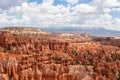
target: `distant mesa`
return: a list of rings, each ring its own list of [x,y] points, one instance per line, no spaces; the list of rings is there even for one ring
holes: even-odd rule
[[[47,33],[42,31],[38,28],[34,28],[26,27],[8,27],[0,29],[0,31],[5,31],[17,34],[27,34],[25,33],[34,34],[47,34]]]
[[[47,32],[58,33],[75,33],[79,34],[84,33],[88,34],[92,36],[103,37],[113,37],[120,36],[120,31],[110,30],[106,29],[102,27],[45,27],[47,28],[41,27],[41,29]]]
[[[0,29],[0,31],[8,31],[12,33],[19,34],[27,34],[25,33],[34,34],[42,34],[57,33],[58,34],[59,32],[59,34],[63,33],[72,34],[87,34],[91,36],[104,37],[119,37],[120,35],[120,31],[110,30],[106,29],[102,27],[42,27],[38,28],[24,27],[8,27]]]

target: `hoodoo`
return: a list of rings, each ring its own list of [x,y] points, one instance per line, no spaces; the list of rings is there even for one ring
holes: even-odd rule
[[[110,44],[105,44],[105,38],[103,41],[98,39],[96,39],[86,34],[58,33],[59,34],[47,33],[42,31],[34,28],[17,28],[14,27],[10,28],[5,28],[0,30],[0,80],[119,80],[120,78],[120,47],[117,45],[113,45],[112,43],[108,42]]]

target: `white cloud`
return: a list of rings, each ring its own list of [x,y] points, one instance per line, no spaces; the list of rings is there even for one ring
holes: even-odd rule
[[[120,2],[117,0],[105,0],[104,3],[104,7],[113,7],[120,6]]]
[[[103,8],[103,11],[106,13],[108,13],[112,11],[111,8]]]
[[[87,4],[81,4],[77,5],[74,7],[73,8],[74,11],[82,13],[94,13],[96,11],[96,7],[95,6],[91,6]]]
[[[70,0],[69,1],[70,4],[74,4],[75,5],[71,5],[65,6],[60,4],[56,5],[53,5],[54,1],[55,0],[43,0],[43,3],[39,4],[38,4],[34,2],[29,3],[27,2],[22,3],[20,6],[14,6],[7,10],[0,9],[0,25],[5,26],[37,26],[35,27],[44,26],[42,27],[46,26],[47,27],[54,26],[58,27],[63,26],[70,26],[74,27],[75,26],[79,27],[83,26],[87,27],[89,26],[96,27],[100,27],[100,26],[108,28],[118,28],[118,24],[120,23],[120,18],[116,18],[114,19],[109,13],[109,12],[114,11],[120,11],[120,9],[118,8],[114,8],[108,7],[110,4],[108,6],[108,2],[106,3],[106,0],[93,0],[91,3],[87,4],[82,4],[84,3],[75,4],[79,1],[74,0],[75,2],[72,3],[73,0]],[[107,6],[107,7],[103,6],[106,4]],[[117,5],[110,5],[112,6],[116,6]],[[118,0],[117,2],[119,3]]]
[[[43,0],[43,4],[50,5],[54,3],[54,0]]]
[[[88,27],[92,27],[90,26],[99,27],[104,27],[110,29],[116,30],[120,30],[120,25],[119,27],[120,23],[120,18],[118,18],[112,19],[112,16],[106,13],[102,15],[97,18],[91,19],[87,19],[83,25],[81,26]]]
[[[85,23],[88,27],[88,25],[91,26],[103,26],[107,27],[105,26],[111,24],[112,17],[108,14],[104,14],[100,16],[100,17],[93,20],[89,19],[85,21]]]
[[[9,11],[10,14],[14,14],[27,16],[28,17],[29,15],[29,19],[30,23],[27,24],[35,25],[35,24],[39,26],[39,25],[42,26],[79,26],[80,22],[79,24],[79,21],[81,17],[82,14],[82,18],[86,17],[86,15],[83,15],[84,13],[90,15],[92,14],[90,13],[95,13],[96,9],[96,7],[88,5],[89,4],[79,4],[73,7],[69,6],[66,7],[62,5],[56,5],[58,6],[50,5],[45,5],[44,2],[43,3],[43,4],[32,3],[22,3],[22,5],[20,6],[12,7]],[[14,22],[16,21],[16,24],[19,23],[17,22],[21,20],[16,20]],[[22,17],[21,19],[23,19]],[[23,21],[25,21],[24,19]],[[24,23],[23,24],[24,26]]]
[[[108,21],[106,20],[111,20],[112,18],[112,16],[106,13],[106,14],[101,15],[101,20]]]
[[[66,0],[67,2],[71,4],[75,4],[78,3],[79,0]]]
[[[7,14],[1,14],[0,17],[0,24],[5,23],[7,22],[6,15]]]
[[[19,5],[27,0],[0,0],[0,8],[3,9],[7,9],[11,7],[13,7]]]
[[[92,3],[91,1],[90,5],[98,7],[97,8],[98,13],[110,13],[112,11],[119,11],[120,5],[120,0],[92,0]]]
[[[33,25],[37,24],[35,25],[46,26],[50,26],[55,25],[55,26],[59,25],[63,26],[62,25],[66,24],[74,19],[72,16],[71,18],[70,7],[65,7],[62,5],[52,6],[54,5],[46,5],[43,3],[44,4],[39,4],[39,5],[35,3],[22,3],[22,5],[20,6],[13,7],[9,10],[9,14],[24,15],[25,18],[26,15],[28,19],[29,18],[28,20],[31,22],[27,23]],[[16,19],[12,22],[16,22],[16,24],[22,21],[26,22],[25,21],[25,19],[24,18],[21,18],[21,20],[20,19],[18,20]],[[22,19],[23,19],[24,19],[23,21]],[[9,23],[11,23],[10,21]],[[24,23],[23,24],[24,26]]]
[[[118,8],[113,8],[112,11],[115,11],[120,12],[120,7]]]
[[[102,8],[103,7],[116,7],[120,6],[120,0],[92,0],[91,4],[94,5],[98,6]]]

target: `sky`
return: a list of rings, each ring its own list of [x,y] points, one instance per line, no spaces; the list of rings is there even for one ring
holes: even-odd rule
[[[108,29],[119,30],[120,32],[120,0],[1,0],[0,5],[0,27],[10,27],[8,26],[15,27],[54,27],[103,27]]]

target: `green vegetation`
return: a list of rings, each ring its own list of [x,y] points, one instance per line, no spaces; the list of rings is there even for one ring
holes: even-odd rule
[[[73,54],[76,56],[78,56],[78,53],[75,51],[73,51]]]
[[[56,57],[52,59],[54,60],[56,64],[61,64],[62,60],[62,58],[61,58]]]
[[[80,64],[80,61],[78,59],[76,59],[75,64],[78,64],[76,65]]]

